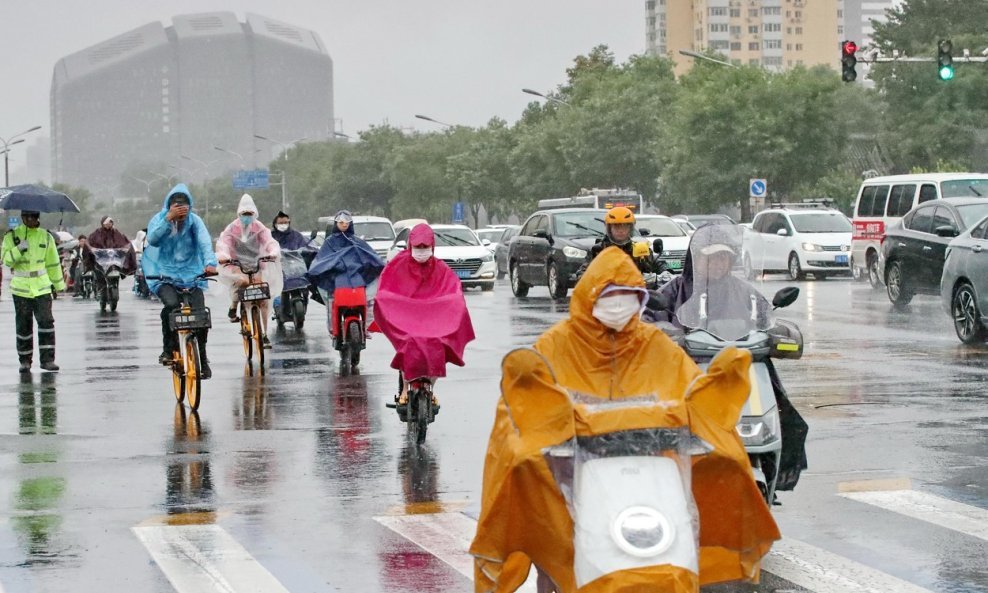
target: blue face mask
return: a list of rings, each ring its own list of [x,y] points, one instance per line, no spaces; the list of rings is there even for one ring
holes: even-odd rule
[[[240,215],[239,217],[240,221],[244,226],[248,226],[249,225],[254,221],[255,217],[252,215]]]

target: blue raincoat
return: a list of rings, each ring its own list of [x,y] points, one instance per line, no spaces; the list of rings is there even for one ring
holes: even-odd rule
[[[152,218],[148,224],[146,239],[147,245],[143,253],[141,263],[145,276],[167,276],[176,280],[173,285],[184,288],[194,286],[204,289],[208,284],[203,280],[196,281],[195,277],[201,274],[207,266],[218,266],[217,260],[207,228],[199,216],[191,212],[181,225],[166,220],[170,199],[174,194],[183,193],[189,196],[190,207],[194,200],[187,186],[179,183],[173,188],[165,198],[162,210]],[[157,294],[161,281],[149,280],[147,285],[152,293]]]
[[[385,264],[368,243],[354,235],[353,224],[343,233],[334,225],[332,233],[328,236],[310,267],[307,275],[312,283],[331,297],[335,288],[348,288],[367,287],[380,276]]]

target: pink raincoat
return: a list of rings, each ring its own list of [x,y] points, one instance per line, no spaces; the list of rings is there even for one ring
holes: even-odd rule
[[[429,225],[419,224],[410,233],[407,249],[397,255],[383,270],[374,306],[375,325],[389,340],[397,351],[390,367],[401,371],[408,378],[446,376],[446,363],[464,366],[462,357],[466,346],[475,336],[458,277],[444,262],[434,257],[420,264],[411,257],[411,246],[427,244],[435,248],[435,237]]]
[[[278,242],[273,238],[269,229],[256,219],[245,228],[239,220],[235,220],[226,227],[217,241],[215,252],[219,260],[229,259],[241,261],[245,267],[252,267],[260,257],[270,256],[280,258],[280,247]],[[282,290],[283,278],[280,261],[262,263],[259,276],[255,275],[255,281],[263,281],[269,283],[271,297],[279,296]],[[220,265],[220,279],[229,286],[232,294],[236,294],[238,281],[246,282],[247,278],[236,266]],[[257,210],[251,197],[244,193],[237,212],[252,210],[256,216]]]

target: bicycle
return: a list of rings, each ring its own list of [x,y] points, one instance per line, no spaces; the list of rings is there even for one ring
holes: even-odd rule
[[[407,423],[407,427],[414,437],[416,444],[420,445],[425,442],[428,425],[433,422],[438,411],[433,402],[432,381],[426,377],[420,377],[409,381],[408,397],[406,406],[402,409],[396,402],[386,404],[387,407],[396,409],[400,420]],[[399,394],[404,390],[404,375],[399,371]]]
[[[271,298],[269,285],[265,282],[255,282],[254,277],[260,272],[260,263],[274,261],[274,257],[263,257],[258,259],[255,267],[247,270],[239,260],[231,260],[224,265],[237,266],[248,278],[248,285],[238,289],[238,294],[240,313],[240,326],[247,362],[252,365],[253,351],[256,346],[260,375],[265,375],[265,357],[264,353],[262,316],[260,308],[257,303]]]
[[[147,280],[156,280],[172,285],[178,293],[180,304],[179,308],[172,313],[170,320],[171,330],[176,333],[178,348],[174,351],[170,365],[172,373],[174,391],[177,402],[182,403],[188,396],[188,405],[194,411],[198,409],[201,399],[201,365],[199,345],[196,331],[211,329],[211,314],[208,306],[194,312],[188,296],[195,287],[179,287],[175,285],[176,279],[165,276],[147,276]],[[196,276],[195,280],[214,280],[205,274]]]

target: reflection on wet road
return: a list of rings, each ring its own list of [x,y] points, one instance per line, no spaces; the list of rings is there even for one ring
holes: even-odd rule
[[[568,303],[551,301],[544,287],[519,300],[501,283],[492,294],[472,291],[466,295],[478,338],[467,348],[465,368],[453,368],[436,387],[443,408],[421,449],[412,444],[393,410],[384,407],[398,389],[390,345],[375,334],[355,376],[341,377],[319,307],[310,308],[305,332],[273,331],[266,376],[246,373],[236,325],[216,321],[208,343],[214,378],[204,383],[202,405],[197,415],[174,403],[168,371],[155,364],[160,345],[157,306],[125,294],[118,313],[101,315],[94,303],[59,299],[55,305],[60,373],[17,377],[13,361],[13,314],[9,299],[0,303],[0,451],[0,505],[0,583],[5,591],[247,591],[262,585],[269,591],[464,591],[472,589],[469,559],[465,554],[478,510],[484,455],[499,387],[501,357],[512,348],[527,346],[545,329],[568,314]],[[720,586],[710,591],[988,591],[987,531],[988,483],[984,460],[988,445],[988,347],[960,345],[938,300],[917,297],[909,309],[893,310],[884,294],[848,280],[800,281],[801,299],[778,316],[798,322],[805,336],[803,360],[776,364],[793,400],[810,424],[809,470],[774,510],[787,539],[774,549],[761,586]],[[787,284],[774,279],[758,285],[769,295]],[[223,295],[214,290],[209,298],[213,310],[225,310]]]

